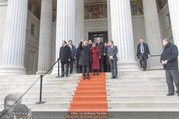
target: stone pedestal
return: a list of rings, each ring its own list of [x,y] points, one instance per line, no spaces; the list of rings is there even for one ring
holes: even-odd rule
[[[2,60],[0,68],[0,75],[22,75],[26,74],[24,66],[25,45],[26,41],[26,31],[27,13],[27,8],[28,0],[8,0],[7,14],[5,30],[4,42],[3,43]]]
[[[129,70],[135,71],[139,71],[139,69],[135,60],[134,47],[133,35],[132,24],[131,14],[130,5],[130,1],[128,0],[110,0],[110,4],[111,22],[112,40],[114,41],[114,45],[117,45],[118,49],[118,57],[119,61],[118,62],[119,66],[118,67],[119,71],[131,71]]]

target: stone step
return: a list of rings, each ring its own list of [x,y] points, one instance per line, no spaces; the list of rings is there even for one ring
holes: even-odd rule
[[[112,109],[116,108],[120,109],[118,108],[169,108],[167,109],[175,108],[179,107],[179,100],[177,101],[171,101],[173,102],[169,101],[171,102],[167,101],[168,102],[164,101],[161,102],[161,101],[156,102],[158,101],[153,102],[151,101],[147,102],[147,101],[142,102],[138,102],[134,101],[133,102],[123,101],[122,103],[120,102],[108,102],[108,108],[112,108]]]
[[[139,96],[135,95],[130,96],[126,95],[127,96],[123,95],[125,96],[108,96],[107,99],[108,102],[118,102],[122,101],[125,102],[123,101],[134,102],[132,101],[139,102],[143,102],[147,101],[147,102],[151,101],[153,102],[157,101],[155,102],[161,101],[163,102],[164,101],[168,102],[173,101],[179,101],[179,97],[175,96],[168,97],[163,95],[159,96],[149,95]],[[73,96],[52,96],[54,97],[47,96],[43,96],[42,100],[48,102],[71,102],[73,100]],[[23,98],[23,103],[34,102],[34,103],[39,100],[39,95],[35,96],[29,95],[28,97],[28,95]],[[0,102],[3,102],[4,99],[2,98],[0,98]],[[0,104],[4,104],[2,103],[0,103]],[[86,101],[85,99],[84,101]]]
[[[138,83],[140,82],[135,83],[131,83],[119,82],[120,83],[116,82],[108,82],[110,83],[106,83],[106,85],[115,86],[134,86],[132,87],[137,86],[135,87],[140,86],[138,87],[143,86],[147,86],[145,87],[150,86],[148,87],[156,86],[154,87],[161,86],[166,86],[167,85],[166,82],[159,83],[155,82],[149,82],[151,83],[147,82],[142,82]]]
[[[153,101],[153,102],[158,101],[163,101],[161,102],[166,101],[166,102],[170,101],[168,102],[173,101],[179,101],[179,97],[177,95],[169,97],[164,95],[130,95],[132,96],[128,95],[119,96],[121,95],[117,96],[107,96],[107,100],[110,102],[114,102],[118,101],[118,102],[122,101],[121,102],[125,101],[129,101],[134,102],[132,101],[138,102]]]
[[[108,109],[114,109],[112,110],[117,109],[141,109],[145,108],[152,109],[166,109],[166,108],[170,110],[171,109],[179,109],[177,108],[179,105],[179,101],[167,102],[163,101],[162,103],[161,101],[155,102],[149,101],[151,102],[144,101],[146,102],[135,102],[137,101],[130,102],[126,101],[122,103],[120,102],[108,102]],[[47,102],[44,104],[39,105],[29,102],[31,103],[23,103],[26,105],[34,111],[46,109],[50,109],[49,108],[52,110],[63,109],[68,109],[70,108],[70,104],[72,103],[68,102]],[[3,107],[2,103],[1,105],[0,103],[0,107]]]

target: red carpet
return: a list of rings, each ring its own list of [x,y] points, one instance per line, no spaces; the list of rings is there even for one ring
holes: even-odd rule
[[[99,73],[99,76],[93,76],[92,72],[91,74],[90,72],[90,80],[85,79],[84,81],[82,76],[76,89],[75,94],[71,103],[70,108],[68,112],[68,116],[70,116],[66,119],[73,119],[71,118],[80,119],[101,119],[107,119],[108,113],[106,92],[106,77],[105,73]]]

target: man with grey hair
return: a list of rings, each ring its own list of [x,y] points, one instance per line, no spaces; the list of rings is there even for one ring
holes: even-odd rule
[[[178,69],[178,49],[176,45],[172,45],[169,38],[165,38],[163,41],[164,49],[162,54],[161,55],[161,63],[162,63],[165,70],[166,76],[166,80],[168,87],[168,92],[167,96],[171,96],[174,95],[174,87],[173,80],[175,84],[177,89],[178,97],[179,95],[179,84]]]
[[[118,59],[117,56],[118,50],[117,46],[115,46],[113,45],[113,41],[111,41],[108,43],[110,47],[108,48],[107,53],[107,54],[109,58],[110,66],[112,75],[112,79],[117,78],[117,63]]]
[[[84,81],[86,77],[85,74],[86,73],[87,74],[87,78],[89,81],[89,67],[91,64],[90,65],[91,59],[91,52],[89,47],[88,46],[88,42],[86,41],[84,41],[84,43],[82,38],[81,41],[79,48],[80,46],[81,51],[81,55],[79,63],[82,67],[83,79]],[[82,45],[83,43],[83,47]]]
[[[100,71],[103,72],[104,72],[104,56],[106,56],[105,49],[105,45],[104,44],[98,36],[97,40],[96,47],[98,47],[101,57],[100,61],[99,59],[100,63]]]

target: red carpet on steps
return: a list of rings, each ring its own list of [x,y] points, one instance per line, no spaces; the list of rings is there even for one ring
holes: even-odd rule
[[[80,119],[101,119],[107,119],[108,113],[107,99],[106,92],[106,77],[105,73],[99,73],[99,76],[93,76],[93,73],[90,73],[90,80],[86,79],[84,81],[82,76],[79,82],[75,92],[75,94],[71,103],[70,108],[68,112],[68,118],[66,119],[73,119],[71,118]]]

